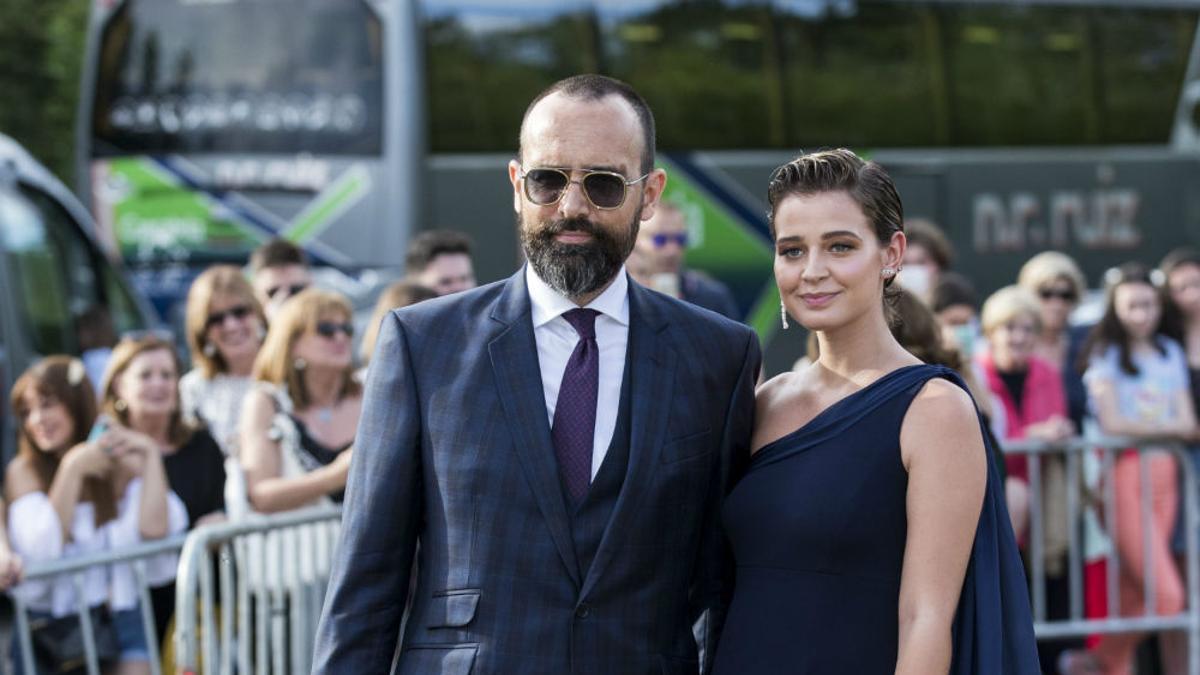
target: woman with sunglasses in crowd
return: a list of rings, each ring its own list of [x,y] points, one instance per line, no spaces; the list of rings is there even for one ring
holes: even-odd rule
[[[106,406],[104,422],[97,424],[95,392],[80,360],[64,356],[50,356],[38,362],[20,377],[12,389],[12,407],[20,423],[17,457],[7,466],[5,481],[9,531],[14,550],[29,564],[113,550],[180,532],[186,524],[183,505],[169,492],[158,439],[125,426],[131,413],[127,405]],[[115,672],[130,675],[150,672],[148,649],[134,576],[127,564],[91,567],[84,572],[83,592],[93,614],[94,638],[99,653],[115,661]],[[12,591],[24,597],[35,623],[54,628],[53,619],[71,616],[76,610],[76,587],[70,575],[23,583]],[[167,555],[147,560],[148,582],[162,583],[174,577],[177,556]],[[104,389],[115,394],[105,401],[129,401],[148,393],[110,375]],[[60,667],[45,660],[68,657],[66,644],[38,646],[38,635],[33,636],[41,667]]]
[[[352,307],[340,294],[310,288],[284,303],[274,318],[253,370],[257,384],[246,397],[241,426],[239,455],[245,475],[249,507],[260,513],[286,511],[309,505],[339,502],[345,485],[361,404],[361,386],[354,376],[352,348]]]
[[[185,417],[204,424],[226,455],[234,454],[243,400],[253,381],[251,375],[254,362],[265,335],[266,319],[250,285],[239,268],[231,265],[221,265],[210,268],[197,277],[189,290],[185,312],[187,337],[193,368],[180,380],[180,397]]]
[[[1018,285],[1035,296],[1039,304],[1041,330],[1034,344],[1033,355],[1054,366],[1060,375],[1067,401],[1068,417],[1079,430],[1087,411],[1087,393],[1076,363],[1087,335],[1087,327],[1072,328],[1069,321],[1071,314],[1087,290],[1085,276],[1071,257],[1057,251],[1047,251],[1034,256],[1023,265],[1018,276]]]
[[[1083,350],[1086,368],[1084,376],[1092,418],[1084,422],[1089,435],[1125,437],[1155,437],[1191,434],[1196,424],[1187,381],[1186,358],[1180,344],[1158,333],[1162,308],[1159,293],[1148,270],[1136,263],[1128,263],[1106,273],[1107,301],[1104,315],[1091,332]],[[1119,605],[1122,616],[1139,616],[1145,613],[1144,578],[1153,569],[1155,612],[1168,617],[1184,610],[1185,590],[1169,544],[1180,503],[1177,490],[1178,467],[1172,455],[1143,447],[1143,453],[1131,451],[1118,454],[1112,474],[1116,522],[1105,524],[1114,541],[1120,569]],[[1092,664],[1074,658],[1075,672],[1129,673],[1142,634],[1125,633],[1103,636],[1089,654]],[[1141,508],[1143,469],[1150,483],[1150,512],[1144,532]],[[1164,649],[1164,662],[1173,663],[1180,657],[1176,649]],[[1106,612],[1113,599],[1104,599],[1105,608],[1089,606],[1089,616]],[[1091,598],[1103,597],[1094,590],[1101,581],[1089,580]],[[1143,553],[1144,542],[1149,542],[1151,549]]]

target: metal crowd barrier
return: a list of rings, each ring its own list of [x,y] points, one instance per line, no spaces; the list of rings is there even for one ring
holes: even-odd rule
[[[1025,441],[1004,443],[1005,455],[1028,455],[1030,496],[1028,540],[1035,633],[1039,640],[1082,637],[1100,634],[1159,631],[1185,631],[1188,639],[1188,673],[1200,673],[1200,567],[1197,528],[1200,524],[1200,506],[1197,502],[1197,476],[1187,450],[1176,439],[1131,439],[1107,438],[1098,441],[1078,437],[1057,443]],[[1156,612],[1155,569],[1148,561],[1153,544],[1151,521],[1152,497],[1146,455],[1165,451],[1174,456],[1182,479],[1178,502],[1185,530],[1184,569],[1180,570],[1187,595],[1182,613],[1161,616]],[[1121,561],[1117,545],[1117,518],[1114,480],[1117,455],[1128,451],[1137,452],[1141,499],[1139,509],[1142,532],[1143,587],[1145,610],[1140,616],[1121,616],[1119,579],[1121,574]],[[1111,548],[1106,568],[1107,616],[1089,619],[1085,617],[1083,579],[1084,574],[1083,527],[1085,508],[1101,508],[1104,526]],[[1048,525],[1064,525],[1067,537],[1067,570],[1069,617],[1053,620],[1047,618],[1045,545]],[[1050,459],[1065,462],[1065,523],[1045,520],[1049,505],[1043,502],[1043,461]],[[1099,489],[1100,495],[1089,495],[1090,489]]]
[[[340,525],[340,508],[323,507],[266,516],[256,515],[242,522],[210,525],[196,529],[188,537],[182,552],[176,583],[175,659],[178,672],[184,675],[203,673],[272,675],[309,672],[314,641]],[[218,571],[214,574],[214,553]]]
[[[85,591],[85,574],[90,568],[120,563],[131,565],[138,590],[141,616],[147,639],[151,675],[162,675],[159,645],[145,564],[147,559],[161,555],[178,553],[184,546],[184,536],[180,535],[103,553],[72,557],[30,566],[24,570],[22,583],[48,580],[55,577],[71,575],[76,597],[76,615],[81,623],[86,667],[88,675],[100,675],[100,665],[98,661],[93,628]],[[21,671],[27,675],[37,674],[27,603],[16,594],[9,593],[14,608],[16,638],[20,647]],[[6,654],[9,650],[9,642],[4,642],[0,647]],[[9,662],[8,658],[2,658],[6,671]]]

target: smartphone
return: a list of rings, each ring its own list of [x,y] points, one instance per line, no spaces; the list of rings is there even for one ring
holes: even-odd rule
[[[95,442],[106,433],[111,425],[111,421],[107,415],[101,414],[96,419],[87,437],[87,442]],[[102,449],[107,453],[111,454],[111,448],[105,447]]]

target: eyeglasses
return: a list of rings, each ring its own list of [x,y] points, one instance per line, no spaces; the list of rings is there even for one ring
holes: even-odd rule
[[[651,240],[655,248],[663,248],[669,243],[673,242],[682,248],[686,248],[688,244],[689,238],[687,233],[678,233],[676,234],[658,234],[652,235]]]
[[[354,330],[353,324],[349,322],[341,323],[329,321],[319,321],[316,325],[315,330],[321,336],[328,339],[333,339],[339,331],[344,333],[347,338],[353,338]]]
[[[226,310],[209,314],[206,320],[205,325],[206,330],[223,324],[226,318],[231,316],[238,320],[243,320],[253,312],[248,305],[240,304],[232,307]]]
[[[1073,302],[1077,300],[1077,295],[1074,290],[1066,289],[1042,288],[1038,292],[1039,297],[1043,300],[1048,301],[1054,299],[1058,299],[1067,302]]]
[[[523,181],[525,197],[534,205],[545,206],[558,203],[566,192],[569,185],[576,183],[580,184],[587,199],[596,209],[607,210],[617,209],[622,206],[626,198],[627,188],[646,179],[650,173],[632,180],[626,180],[624,176],[618,173],[600,170],[580,170],[584,175],[580,181],[572,181],[570,177],[571,169],[547,168],[535,168],[521,174],[519,178]]]
[[[267,296],[272,299],[281,292],[286,291],[288,297],[289,297],[299,294],[307,288],[308,284],[293,284],[293,285],[269,287],[266,291]]]

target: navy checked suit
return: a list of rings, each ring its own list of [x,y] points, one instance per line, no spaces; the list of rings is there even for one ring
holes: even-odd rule
[[[733,566],[719,520],[721,503],[748,457],[760,353],[756,337],[747,327],[629,282],[630,322],[625,386],[628,390],[628,467],[589,566],[579,563],[550,435],[524,270],[504,281],[392,312],[383,322],[371,364],[344,508],[342,536],[318,633],[313,672],[333,675],[386,673],[391,666],[409,590],[414,554],[419,549],[417,578],[398,659],[399,674],[635,675],[694,674],[701,670],[692,624],[705,611],[700,650],[713,655],[731,588]]]

